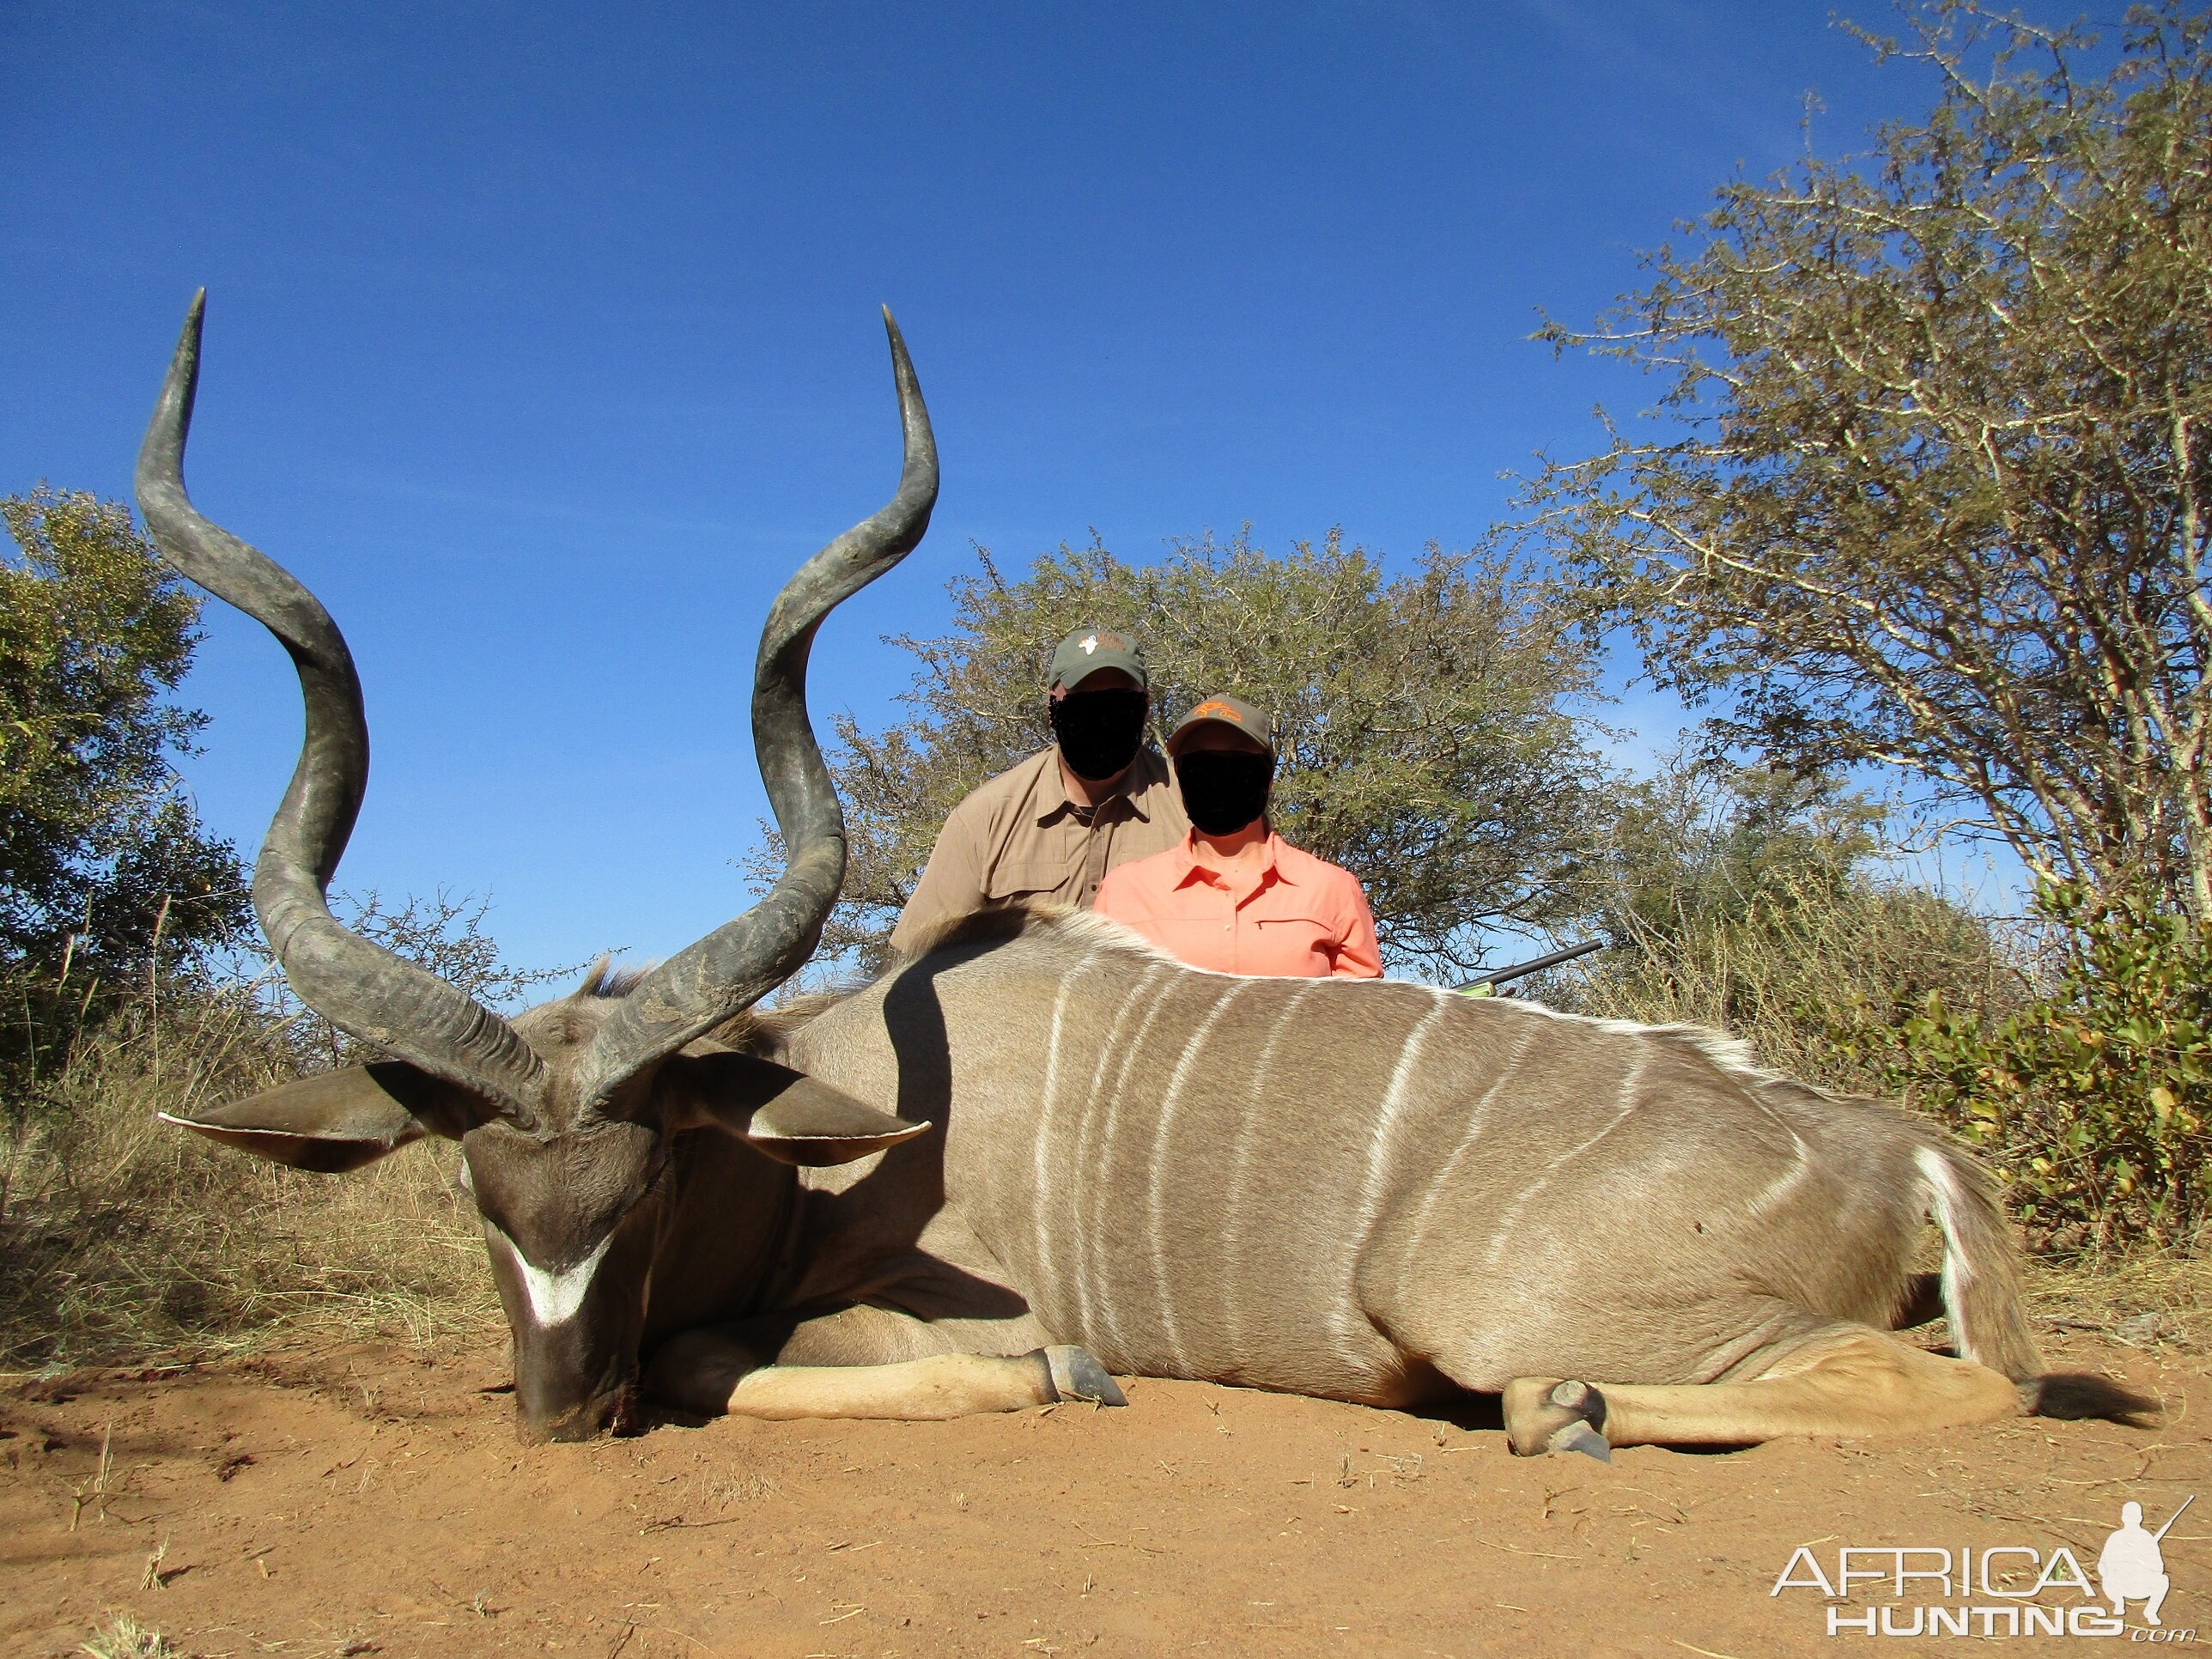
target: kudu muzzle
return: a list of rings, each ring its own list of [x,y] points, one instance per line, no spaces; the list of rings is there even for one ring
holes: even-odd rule
[[[573,1441],[592,1438],[603,1432],[631,1433],[640,1427],[637,1395],[644,1274],[641,1269],[634,1283],[597,1285],[574,1316],[556,1323],[543,1324],[529,1308],[508,1308],[514,1347],[517,1430],[526,1441]]]

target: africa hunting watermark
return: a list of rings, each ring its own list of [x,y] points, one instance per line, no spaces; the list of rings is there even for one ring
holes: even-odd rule
[[[1826,1634],[1876,1637],[1998,1637],[2040,1635],[2124,1638],[2137,1642],[2194,1644],[2197,1630],[2166,1626],[2160,1613],[2171,1586],[2160,1546],[2168,1531],[2195,1500],[2192,1494],[2154,1532],[2144,1528],[2140,1504],[2124,1504],[2120,1526],[2108,1535],[2094,1561],[2094,1583],[2070,1547],[2002,1545],[1977,1549],[1944,1546],[1840,1546],[1833,1552],[1832,1573],[1812,1544],[1797,1547],[1769,1591],[1771,1597],[1801,1589],[1824,1596]],[[2127,1616],[2131,1603],[2142,1622],[2130,1625]]]

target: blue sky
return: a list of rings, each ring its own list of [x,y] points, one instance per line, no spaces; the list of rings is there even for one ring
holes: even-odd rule
[[[815,706],[884,722],[912,665],[878,636],[934,628],[975,542],[1015,562],[1094,529],[1125,557],[1248,520],[1268,546],[1343,527],[1392,557],[1477,537],[1535,452],[1591,447],[1595,402],[1632,411],[1647,391],[1634,377],[1531,343],[1538,307],[1580,321],[1638,280],[1636,261],[1738,167],[1766,173],[1796,152],[1808,90],[1821,149],[1855,149],[1868,122],[1924,107],[1930,88],[1911,68],[1877,69],[1819,3],[1704,0],[1174,6],[15,4],[0,31],[0,490],[52,483],[126,497],[135,448],[191,289],[210,289],[204,372],[187,474],[202,509],[290,566],[346,629],[367,685],[376,765],[341,887],[491,894],[490,928],[519,963],[576,960],[611,945],[663,955],[743,907],[738,854],[763,810],[744,714],[751,648],[769,598],[799,559],[884,499],[897,471],[896,428],[877,306],[888,301],[905,329],[940,438],[945,486],[930,537],[904,566],[832,618],[816,653]],[[290,769],[300,715],[288,663],[258,626],[214,604],[188,696],[213,722],[186,775],[207,820],[251,853]],[[1680,711],[1633,694],[1613,713],[1638,754],[1674,735]]]

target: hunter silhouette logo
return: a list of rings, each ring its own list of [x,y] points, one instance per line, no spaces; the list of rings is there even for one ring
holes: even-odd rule
[[[2121,1528],[2110,1535],[2099,1555],[2097,1572],[2102,1591],[2116,1616],[2124,1614],[2125,1601],[2141,1598],[2145,1603],[2141,1613],[2148,1626],[2160,1626],[2160,1610],[2170,1587],[2160,1546],[2169,1530],[2194,1500],[2192,1494],[2154,1534],[2142,1528],[2142,1505],[2130,1500],[2123,1505]]]
[[[2194,1644],[2195,1628],[2166,1628],[2160,1615],[2171,1585],[2161,1550],[2162,1540],[2195,1499],[2191,1495],[2153,1533],[2142,1525],[2142,1505],[2129,1500],[2095,1559],[2095,1583],[2068,1545],[2047,1549],[2023,1544],[1955,1549],[1947,1546],[1838,1547],[1830,1568],[1808,1544],[1796,1549],[1769,1592],[1771,1598],[1796,1589],[1816,1592],[1829,1602],[1824,1608],[1827,1635],[2125,1638],[2136,1643]],[[2142,1625],[2130,1627],[2124,1613],[2130,1601],[2141,1601]]]

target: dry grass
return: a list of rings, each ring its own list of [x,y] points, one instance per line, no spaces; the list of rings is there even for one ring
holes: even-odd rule
[[[286,1056],[268,1042],[268,1021],[247,1004],[216,1001],[147,1018],[143,1009],[74,1045],[19,1125],[0,1166],[0,1368],[118,1364],[240,1348],[279,1331],[395,1334],[422,1341],[447,1332],[496,1332],[500,1321],[473,1211],[448,1182],[451,1147],[422,1142],[352,1176],[325,1176],[280,1169],[157,1121],[155,1114],[264,1086],[287,1075]]]
[[[2031,1307],[2038,1316],[2059,1328],[2097,1331],[2140,1348],[2171,1342],[2194,1352],[2212,1346],[2212,1259],[2169,1253],[2149,1253],[2116,1259],[2087,1259],[2063,1262],[2038,1258],[2028,1264],[2027,1287]]]
[[[143,1625],[130,1613],[117,1613],[78,1650],[94,1659],[172,1659],[178,1650],[163,1635]]]

